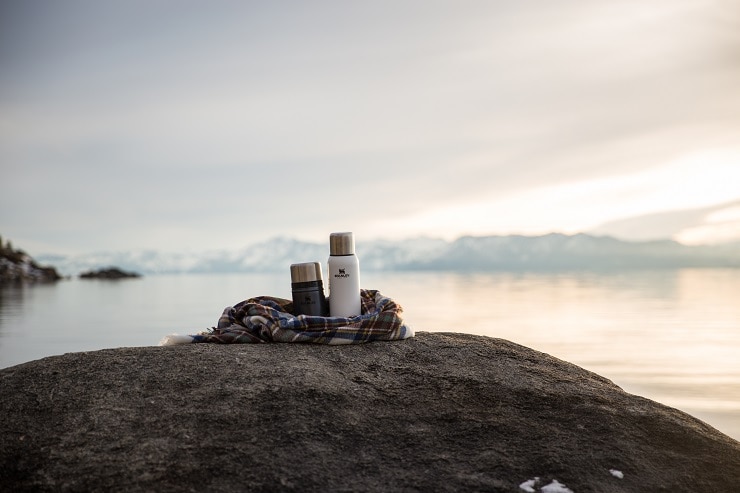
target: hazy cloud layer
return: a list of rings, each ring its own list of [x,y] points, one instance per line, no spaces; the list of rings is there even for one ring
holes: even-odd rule
[[[740,180],[740,153],[740,8],[733,2],[703,0],[602,2],[583,1],[545,2],[269,2],[3,2],[0,11],[0,232],[38,249],[72,251],[119,247],[234,247],[279,234],[319,240],[334,230],[351,229],[364,236],[443,235],[573,230],[678,207],[653,190],[660,183],[639,181],[647,169],[677,166],[673,197],[691,196],[697,173],[714,175],[719,184]],[[643,188],[621,187],[628,196],[614,197],[614,207],[584,194],[580,209],[595,209],[604,217],[575,219],[560,193],[538,193],[557,189],[569,193],[584,183],[634,176]],[[708,206],[740,198],[740,188],[732,198],[725,189],[702,191]],[[685,168],[686,156],[704,156],[701,165]],[[641,205],[636,212],[618,206],[626,201]],[[684,208],[697,207],[695,197]]]

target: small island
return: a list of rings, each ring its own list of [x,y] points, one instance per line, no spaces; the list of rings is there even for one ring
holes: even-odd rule
[[[78,275],[80,279],[107,279],[112,280],[130,278],[139,278],[142,276],[135,272],[128,272],[116,267],[112,267],[95,270],[86,271]]]

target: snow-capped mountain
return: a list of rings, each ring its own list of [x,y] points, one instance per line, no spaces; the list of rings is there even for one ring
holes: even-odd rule
[[[512,270],[617,269],[628,268],[729,267],[740,267],[740,243],[714,246],[688,246],[669,240],[642,242],[627,242],[608,237],[601,237],[584,234],[566,235],[553,233],[541,236],[507,236],[463,237],[453,241],[430,238],[420,238],[397,241],[378,240],[357,243],[357,251],[363,270],[457,270],[461,271]],[[75,275],[82,271],[112,266],[145,274],[168,273],[241,272],[272,272],[284,270],[292,263],[315,261],[324,263],[329,255],[328,244],[314,243],[282,237],[278,237],[251,245],[239,250],[216,250],[204,252],[162,252],[150,250],[123,252],[103,252],[86,255],[66,256],[47,255],[38,257],[39,261],[53,265],[64,275]]]

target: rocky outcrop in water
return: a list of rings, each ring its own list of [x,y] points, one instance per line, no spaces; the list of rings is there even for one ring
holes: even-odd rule
[[[0,370],[0,393],[4,416],[0,423],[0,491],[367,491],[618,492],[731,492],[740,487],[740,444],[704,423],[680,411],[623,391],[609,380],[568,363],[508,341],[464,334],[422,332],[410,340],[350,346],[325,346],[301,344],[218,345],[214,344],[114,349],[52,357]]]
[[[125,271],[116,267],[87,271],[79,275],[79,279],[114,279],[137,278],[141,277],[139,273]]]
[[[4,243],[0,237],[0,283],[15,282],[47,282],[60,280],[62,278],[58,273],[54,267],[44,266],[39,265],[34,259],[22,250],[14,249],[10,242]]]

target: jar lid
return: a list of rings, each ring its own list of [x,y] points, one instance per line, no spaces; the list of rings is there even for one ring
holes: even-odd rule
[[[322,270],[319,262],[309,262],[305,263],[291,264],[290,268],[291,276],[291,282],[294,283],[303,282],[322,281]]]
[[[353,255],[355,252],[354,238],[352,232],[339,232],[330,234],[330,255],[334,256],[349,255]]]

